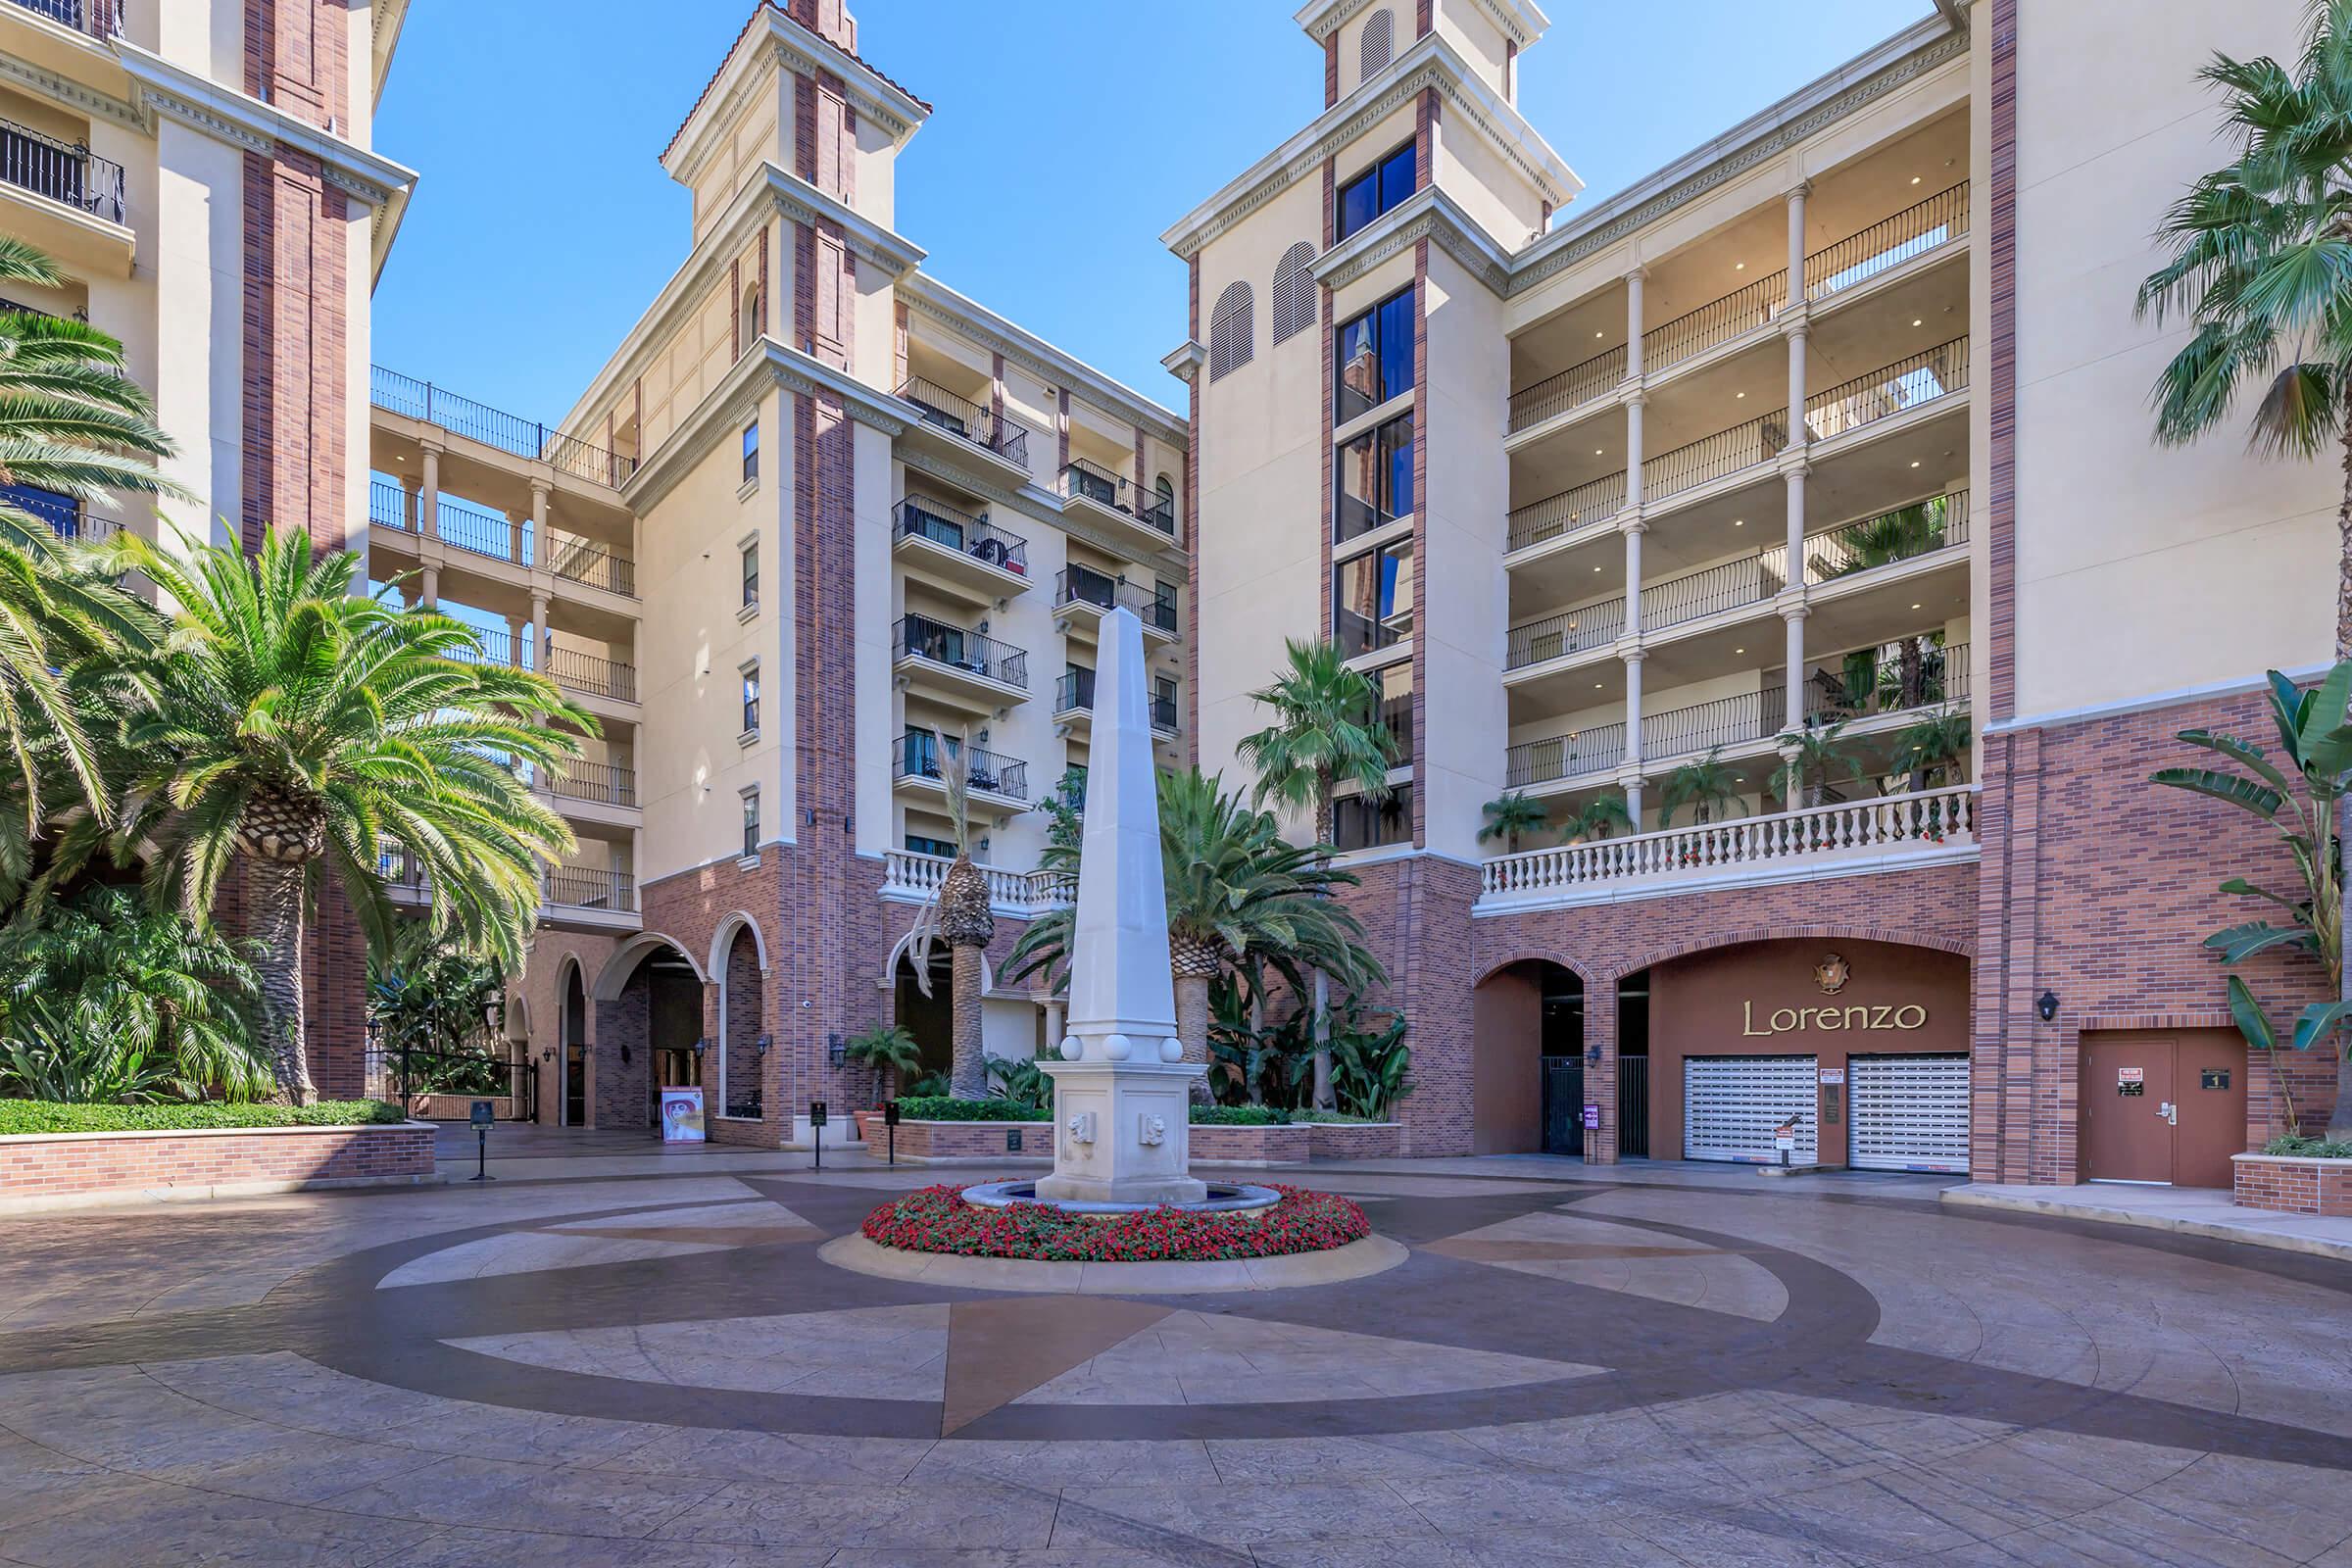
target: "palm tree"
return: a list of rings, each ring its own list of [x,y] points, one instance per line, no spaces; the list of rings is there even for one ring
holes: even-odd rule
[[[379,1044],[397,1054],[402,1068],[402,1091],[506,1095],[510,1087],[493,1047],[491,1019],[504,1011],[504,972],[497,961],[468,951],[427,922],[398,924],[389,947],[369,955],[368,1014]],[[418,1073],[416,1053],[427,1057]]]
[[[1638,825],[1622,795],[1609,792],[1593,797],[1561,827],[1568,843],[1580,843],[1607,839],[1620,829],[1631,833]]]
[[[984,950],[996,934],[988,878],[970,858],[969,779],[970,765],[968,736],[960,732],[946,748],[940,763],[956,851],[954,860],[940,883],[934,908],[937,935],[949,945],[951,957],[951,1084],[956,1099],[976,1100],[988,1098],[982,1005]],[[928,996],[929,930],[925,931],[915,956],[916,972]]]
[[[39,518],[13,502],[0,499],[0,733],[18,760],[8,786],[9,844],[0,852],[22,861],[53,792],[42,787],[42,766],[64,769],[82,805],[97,811],[104,798],[94,752],[67,688],[75,659],[136,637],[147,623],[138,601],[116,591],[100,574],[74,569],[71,552],[59,549],[63,520]],[[85,323],[26,311],[0,311],[0,484],[36,488],[86,502],[116,491],[188,499],[185,490],[159,474],[155,464],[174,453],[146,392],[124,373],[124,351],[119,340]],[[57,288],[67,281],[47,257],[22,240],[0,234],[0,283]]]
[[[1546,825],[1548,817],[1545,806],[1522,792],[1511,791],[1482,806],[1485,820],[1477,836],[1481,844],[1499,838],[1505,841],[1507,854],[1518,854],[1522,834],[1539,830]]]
[[[1967,758],[1973,739],[1971,720],[1965,710],[1949,709],[1923,715],[1895,737],[1891,772],[1909,775],[1910,788],[1915,791],[1927,789],[1930,774],[1939,770],[1956,769]]]
[[[1691,808],[1693,824],[1710,823],[1718,809],[1732,815],[1743,809],[1739,791],[1740,780],[1721,760],[1721,747],[1711,749],[1703,759],[1680,766],[1668,775],[1662,785],[1658,825],[1661,830],[1671,827],[1673,814],[1686,804]]]
[[[1263,963],[1302,990],[1302,971],[1310,967],[1352,987],[1385,983],[1386,973],[1362,944],[1362,929],[1352,912],[1330,895],[1358,881],[1351,873],[1330,866],[1327,845],[1294,846],[1282,840],[1273,815],[1250,809],[1222,790],[1221,779],[1192,770],[1159,774],[1158,807],[1178,1030],[1186,1061],[1208,1062],[1209,987],[1222,974]],[[1004,963],[1007,981],[1066,967],[1074,930],[1075,909],[1065,906],[1039,917],[1025,930]],[[1077,853],[1054,857],[1054,868],[1076,871]]]
[[[1814,556],[1812,566],[1815,581],[1823,581],[1914,558],[1941,545],[1944,535],[1947,499],[1937,497],[1904,506],[1839,531],[1838,542],[1842,548],[1839,557]]]
[[[2248,447],[2266,458],[2309,462],[2336,448],[2344,473],[2338,508],[2339,553],[2335,604],[2335,662],[2352,660],[2352,0],[2315,0],[2303,54],[2289,65],[2265,56],[2241,62],[2220,54],[2198,74],[2223,96],[2222,122],[2237,156],[2195,180],[2165,216],[2159,233],[2169,257],[2138,288],[2137,311],[2160,322],[2179,315],[2194,328],[2190,338],[2161,372],[2153,393],[2156,443],[2174,447],[2194,444],[2229,421],[2243,391],[2257,392],[2247,422]],[[2337,838],[2352,843],[2352,796],[2338,802]],[[2338,1001],[2352,1004],[2352,981],[2339,961],[2332,975]],[[2339,1093],[2337,1123],[2352,1125]]]
[[[1849,753],[1841,738],[1845,722],[1842,718],[1820,726],[1809,721],[1776,738],[1787,763],[1788,783],[1787,798],[1791,808],[1820,806],[1830,793],[1832,774],[1840,771],[1857,781],[1864,776],[1860,763]]]
[[[381,869],[388,853],[422,870],[431,888],[430,924],[510,969],[518,967],[539,902],[539,864],[575,847],[563,820],[534,799],[519,774],[558,766],[597,725],[542,675],[482,660],[478,640],[465,624],[426,610],[402,611],[350,593],[362,562],[345,553],[315,560],[307,534],[271,530],[257,556],[206,545],[180,559],[130,533],[110,540],[108,562],[149,575],[172,609],[169,638],[140,671],[154,693],[152,710],[129,716],[122,737],[131,765],[117,853],[154,844],[145,877],[152,896],[208,921],[232,864],[239,865],[249,934],[259,942],[262,1030],[281,1095],[300,1103],[314,1099],[305,1039],[302,973],[304,909],[323,874],[341,886],[372,950],[389,948],[393,918]]]
[[[1272,710],[1276,722],[1240,740],[1236,755],[1257,774],[1252,800],[1261,808],[1273,801],[1295,810],[1311,810],[1315,840],[1327,844],[1333,840],[1333,805],[1339,786],[1352,783],[1370,806],[1389,797],[1388,773],[1396,757],[1394,735],[1379,719],[1379,691],[1369,677],[1350,667],[1337,642],[1286,639],[1286,666],[1273,683],[1251,694],[1254,702]],[[1318,973],[1312,990],[1318,1041],[1314,1060],[1314,1104],[1329,1109],[1332,1098],[1326,1020],[1329,1008],[1329,979]]]
[[[871,1029],[849,1038],[843,1046],[845,1059],[863,1063],[875,1072],[885,1101],[895,1099],[897,1086],[921,1066],[921,1049],[913,1036],[903,1024],[877,1025]]]

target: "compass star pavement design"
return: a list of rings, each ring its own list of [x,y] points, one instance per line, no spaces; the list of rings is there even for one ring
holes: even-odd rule
[[[12,1287],[0,1296],[0,1563],[621,1564],[1314,1565],[1427,1563],[2317,1563],[2352,1568],[2352,1266],[2217,1242],[1937,1207],[1936,1179],[1851,1178],[1765,1184],[1746,1171],[1513,1158],[1315,1168],[1311,1184],[1354,1197],[1411,1258],[1370,1280],[1286,1291],[1121,1296],[972,1292],[847,1273],[815,1256],[887,1194],[943,1178],[865,1165],[811,1174],[801,1156],[725,1152],[654,1159],[631,1144],[531,1139],[490,1184],[0,1221]]]

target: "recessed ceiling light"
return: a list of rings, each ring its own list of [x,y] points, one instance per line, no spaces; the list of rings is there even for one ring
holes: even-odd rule
[[[1915,460],[1908,465],[1912,468],[1917,468],[1921,466],[1921,463]]]
[[[1744,518],[1740,519],[1735,519],[1734,524],[1735,527],[1740,527],[1744,526]]]
[[[1919,611],[1923,609],[1923,605],[1919,603],[1914,603],[1910,608],[1914,611]]]
[[[1603,449],[1595,448],[1597,449],[1593,449],[1593,455],[1598,456],[1603,455]]]
[[[1605,336],[1604,330],[1596,330],[1594,334],[1595,340],[1600,339]]]
[[[1735,263],[1735,270],[1744,270],[1744,262]]]
[[[1598,573],[1603,569],[1601,565],[1597,564],[1592,568],[1594,573]]]
[[[1922,182],[1921,176],[1915,175],[1910,178],[1910,184],[1916,185]]]
[[[1747,395],[1744,391],[1737,393],[1737,400],[1743,400]]]
[[[1921,327],[1924,323],[1924,318],[1915,318],[1912,324],[1914,328]]]
[[[1603,689],[1602,684],[1596,682],[1593,689],[1599,690]]]
[[[1735,649],[1735,655],[1740,655],[1744,654],[1744,647]]]

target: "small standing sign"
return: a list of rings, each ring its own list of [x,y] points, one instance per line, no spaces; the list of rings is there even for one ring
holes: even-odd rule
[[[476,1099],[469,1102],[469,1123],[477,1133],[477,1174],[467,1181],[474,1182],[486,1182],[493,1179],[486,1174],[486,1148],[487,1134],[495,1119],[495,1107],[492,1100]]]
[[[896,1131],[901,1119],[900,1103],[894,1099],[884,1105],[884,1122],[887,1130],[888,1148],[888,1162],[895,1167],[895,1143]]]
[[[1597,1131],[1600,1127],[1600,1106],[1596,1103],[1587,1103],[1582,1106],[1582,1127],[1588,1131]]]
[[[824,1101],[810,1101],[808,1111],[808,1117],[811,1128],[813,1159],[813,1168],[821,1169],[821,1152],[823,1130],[828,1120],[827,1105]]]

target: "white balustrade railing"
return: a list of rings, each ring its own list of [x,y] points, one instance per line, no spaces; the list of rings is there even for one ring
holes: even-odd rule
[[[1606,897],[1620,889],[1787,866],[1799,871],[1805,863],[1870,858],[1909,849],[1923,852],[1975,842],[1978,787],[1958,786],[1524,852],[1488,860],[1482,865],[1482,903],[1521,904]]]
[[[1041,870],[1023,872],[982,865],[989,887],[992,906],[1001,914],[1035,915],[1070,903],[1076,893],[1068,873]],[[884,898],[899,902],[927,902],[933,898],[953,861],[946,858],[912,851],[893,850],[886,852],[886,877],[881,891]]]

